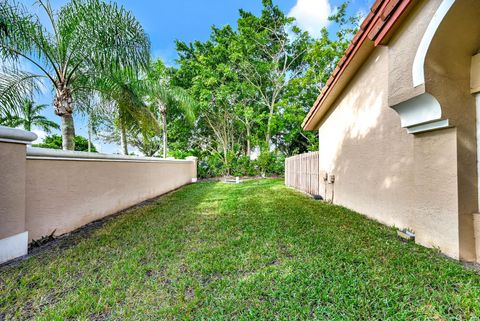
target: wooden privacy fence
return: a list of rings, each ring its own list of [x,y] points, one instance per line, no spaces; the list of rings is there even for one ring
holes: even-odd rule
[[[315,194],[319,194],[320,183],[319,168],[319,152],[311,152],[290,157],[285,160],[285,184],[290,187],[292,187],[313,195]]]

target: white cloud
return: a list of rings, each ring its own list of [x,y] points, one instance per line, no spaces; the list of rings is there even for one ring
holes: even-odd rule
[[[40,129],[33,129],[32,132],[36,134],[38,137],[34,142],[33,140],[33,144],[38,144],[42,143],[45,138],[48,134],[44,131]]]
[[[290,11],[288,15],[292,17],[296,18],[298,26],[304,30],[308,31],[312,36],[319,36],[322,28],[328,26],[329,22],[328,18],[332,12],[332,8],[328,0],[297,0],[296,4]]]

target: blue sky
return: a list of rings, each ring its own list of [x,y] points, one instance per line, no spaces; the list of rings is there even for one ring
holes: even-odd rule
[[[161,0],[117,0],[116,2],[131,11],[142,24],[149,35],[152,45],[152,57],[163,59],[169,65],[175,64],[176,55],[175,48],[175,39],[190,42],[196,40],[206,40],[209,36],[212,24],[219,27],[229,24],[235,27],[238,16],[238,10],[241,8],[259,15],[262,7],[261,0],[177,0],[173,1]],[[337,0],[273,0],[283,11],[296,18],[300,26],[314,35],[324,26],[328,26],[327,18],[343,0]],[[373,0],[351,0],[350,13],[367,12]],[[75,121],[77,134],[86,136],[86,122],[77,115]],[[114,145],[107,145],[97,141],[95,145],[100,148],[102,152],[113,153],[119,152],[119,147]],[[39,103],[51,104],[52,97],[49,92],[37,97]],[[54,115],[51,106],[44,115],[59,123],[61,119]],[[58,8],[67,2],[67,0],[51,0],[52,6]],[[21,1],[33,10],[39,10],[34,4],[34,0]],[[40,136],[44,134],[36,131]]]

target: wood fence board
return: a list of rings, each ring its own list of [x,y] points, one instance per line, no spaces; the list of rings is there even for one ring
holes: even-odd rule
[[[313,195],[316,194],[320,194],[319,190],[320,186],[319,163],[319,152],[309,152],[311,153],[302,154],[290,157],[285,160],[285,182],[286,186],[292,187]]]

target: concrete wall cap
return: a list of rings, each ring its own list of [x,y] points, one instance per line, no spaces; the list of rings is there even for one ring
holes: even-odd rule
[[[37,139],[38,137],[35,133],[28,131],[23,130],[21,129],[13,128],[2,126],[0,126],[0,141],[19,143],[29,144]]]
[[[98,161],[116,161],[139,162],[148,162],[171,163],[191,162],[191,160],[165,159],[153,157],[142,157],[110,154],[94,153],[75,151],[69,151],[41,148],[31,147],[27,147],[27,159],[39,159],[62,160]]]

